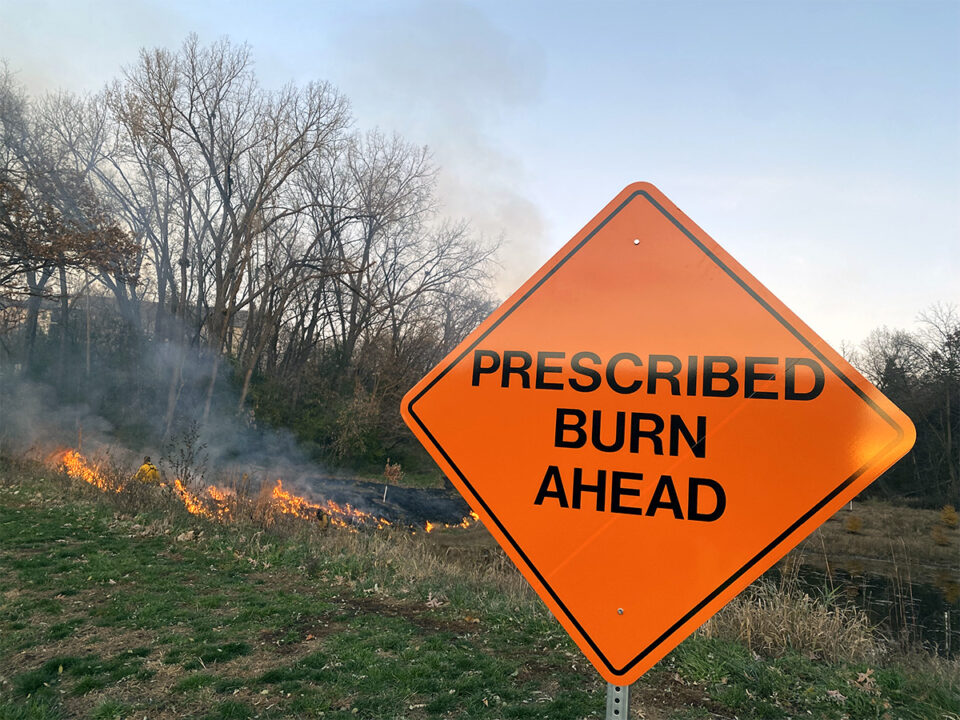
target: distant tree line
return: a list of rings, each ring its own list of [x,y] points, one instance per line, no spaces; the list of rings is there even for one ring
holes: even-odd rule
[[[923,505],[960,504],[960,319],[954,306],[936,305],[920,314],[919,330],[913,332],[883,328],[875,330],[856,348],[847,353],[854,365],[912,419],[917,431],[916,444],[909,454],[871,486],[867,494],[890,498],[904,498]]]
[[[231,411],[293,428],[318,456],[344,462],[403,455],[405,436],[397,409],[402,392],[492,310],[487,284],[496,245],[476,238],[465,223],[446,220],[437,213],[436,170],[426,149],[378,132],[355,132],[347,100],[325,82],[267,90],[258,83],[248,48],[224,40],[205,46],[191,36],[178,51],[148,49],[105,90],[85,98],[61,92],[32,100],[0,64],[0,319],[8,328],[0,336],[7,372],[51,383],[67,400],[88,402],[120,428],[135,428],[151,442],[168,435],[189,417],[206,423],[214,412]]]

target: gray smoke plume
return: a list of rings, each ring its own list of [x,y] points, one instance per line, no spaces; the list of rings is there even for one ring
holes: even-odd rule
[[[496,286],[499,296],[507,296],[539,266],[545,246],[545,224],[537,205],[522,192],[524,169],[517,148],[507,148],[497,141],[499,123],[516,120],[539,94],[545,70],[539,49],[521,44],[496,25],[477,7],[461,2],[439,2],[430,0],[411,7],[381,8],[373,25],[345,28],[338,54],[345,69],[334,80],[351,98],[358,117],[372,118],[375,123],[400,133],[411,141],[428,145],[442,170],[437,191],[447,216],[469,218],[472,227],[487,237],[500,238],[503,264]],[[358,52],[357,37],[363,37],[362,52]]]
[[[332,500],[395,521],[417,524],[424,521],[457,522],[468,512],[465,503],[446,492],[390,487],[387,502],[383,500],[384,484],[359,481],[351,471],[328,469],[309,458],[290,431],[259,423],[249,410],[237,414],[238,393],[221,361],[219,371],[225,375],[216,386],[216,396],[206,422],[201,422],[213,361],[212,353],[204,349],[138,338],[135,350],[120,364],[92,363],[88,374],[81,353],[69,356],[71,387],[65,388],[39,370],[31,378],[22,363],[13,363],[7,353],[0,351],[0,452],[44,458],[59,449],[79,449],[89,456],[109,455],[112,462],[133,474],[145,454],[170,475],[175,468],[187,465],[195,479],[216,484],[246,474],[255,490],[259,485],[271,486],[280,478],[286,490],[318,502]],[[176,422],[165,437],[165,406],[171,378],[180,367]],[[56,342],[42,333],[37,340],[40,359],[49,361]],[[101,315],[110,317],[109,299],[97,304]],[[15,333],[7,336],[8,343],[18,339]]]

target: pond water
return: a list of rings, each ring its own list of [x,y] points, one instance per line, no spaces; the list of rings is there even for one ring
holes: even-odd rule
[[[930,582],[916,582],[899,574],[888,576],[861,572],[855,567],[835,569],[802,565],[796,571],[799,584],[812,595],[830,593],[847,599],[866,612],[871,621],[880,626],[883,632],[894,640],[908,646],[920,645],[928,650],[947,657],[960,657],[960,571],[948,569],[936,569],[924,574],[931,578]],[[784,570],[779,566],[770,571],[776,579]]]

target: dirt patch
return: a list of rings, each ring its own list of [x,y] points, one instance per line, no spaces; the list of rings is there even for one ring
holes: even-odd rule
[[[302,645],[318,642],[341,631],[346,627],[344,623],[333,621],[326,621],[319,618],[313,618],[292,623],[288,626],[280,630],[262,630],[259,636],[260,645],[270,646],[273,653],[283,655],[302,654],[304,649],[309,652],[316,648],[315,644],[305,649]],[[297,634],[299,639],[291,641],[287,639],[291,633]]]
[[[475,633],[477,629],[477,623],[466,620],[458,620],[440,617],[429,608],[406,601],[402,601],[386,597],[360,597],[352,600],[350,604],[357,610],[356,615],[372,615],[403,618],[422,630],[430,632],[449,632],[457,634]]]
[[[274,646],[271,651],[284,655],[292,655],[301,652],[303,643],[318,642],[347,628],[347,624],[342,620],[330,619],[335,616],[356,618],[369,615],[404,619],[424,631],[432,633],[447,632],[460,635],[478,632],[478,622],[465,619],[461,620],[440,617],[432,609],[411,602],[398,600],[387,597],[339,597],[333,598],[338,604],[336,608],[325,614],[292,622],[281,629],[262,631],[259,636],[260,645]],[[291,641],[287,639],[292,633],[301,639]]]
[[[9,676],[40,666],[52,659],[60,657],[82,657],[94,654],[98,657],[107,658],[116,656],[132,648],[152,646],[156,638],[154,633],[143,630],[125,630],[118,628],[101,628],[86,626],[80,628],[63,638],[53,642],[33,646],[7,658],[0,662],[0,673]]]
[[[543,685],[551,683],[556,673],[555,667],[547,663],[545,663],[536,656],[532,656],[524,660],[523,665],[517,670],[517,680],[521,683],[527,683],[529,682]]]
[[[681,708],[705,710],[714,718],[732,718],[728,711],[710,699],[705,689],[701,686],[684,682],[679,676],[660,672],[654,672],[648,674],[632,687],[631,696],[632,717],[636,716],[645,720],[665,720],[673,716]]]
[[[90,717],[94,709],[107,700],[113,700],[123,704],[136,706],[140,708],[166,704],[169,700],[173,688],[185,673],[179,665],[165,665],[161,661],[148,659],[144,664],[144,669],[152,673],[148,680],[135,680],[129,679],[121,684],[116,684],[102,690],[95,690],[80,696],[60,694],[66,717]],[[137,717],[160,718],[169,718],[184,717],[186,708],[168,707],[163,711],[138,712]]]

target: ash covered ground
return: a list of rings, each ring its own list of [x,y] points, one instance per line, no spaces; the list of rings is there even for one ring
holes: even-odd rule
[[[470,511],[469,505],[453,490],[444,488],[417,488],[397,486],[359,480],[349,480],[326,477],[305,477],[300,480],[301,485],[308,486],[313,497],[332,501],[342,505],[348,503],[358,508],[396,524],[422,525],[427,522],[453,524],[460,523]]]

